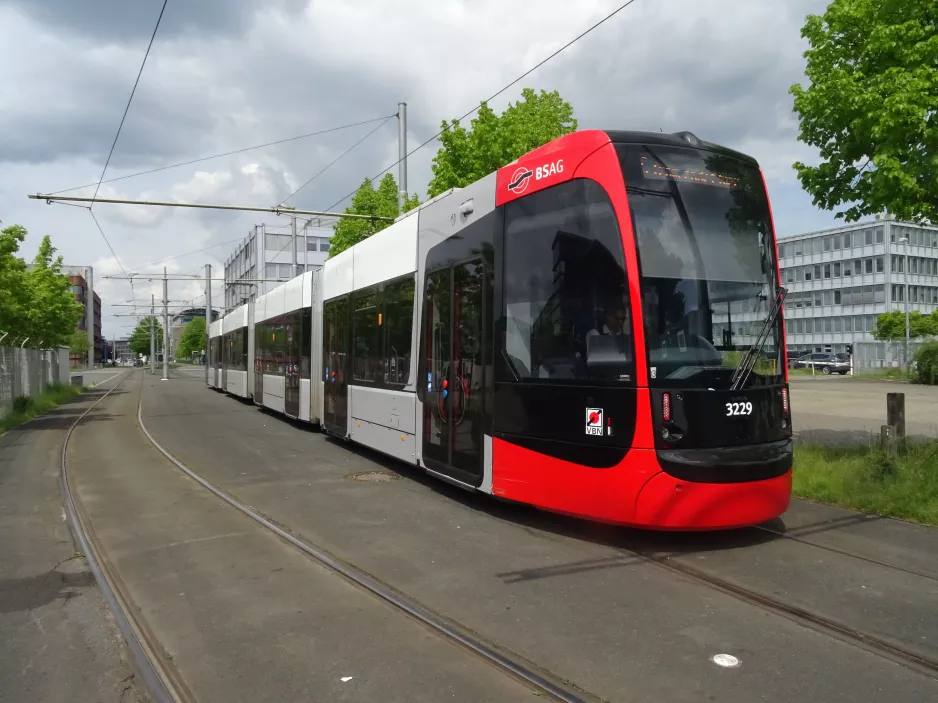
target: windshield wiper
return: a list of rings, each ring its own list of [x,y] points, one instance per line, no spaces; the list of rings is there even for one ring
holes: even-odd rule
[[[730,390],[736,391],[743,387],[754,367],[763,348],[768,340],[769,335],[782,308],[787,292],[787,288],[781,287],[771,310],[765,320],[755,343],[750,347],[737,366],[731,379]]]

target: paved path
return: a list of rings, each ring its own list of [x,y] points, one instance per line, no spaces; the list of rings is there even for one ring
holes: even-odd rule
[[[872,434],[878,438],[880,428],[886,421],[886,393],[901,392],[906,394],[906,416],[907,434],[938,438],[938,386],[923,386],[914,384],[872,381],[842,377],[792,377],[791,384],[793,423],[796,436],[804,440],[835,443],[868,443]]]
[[[60,455],[64,434],[70,424],[104,391],[92,392],[0,437],[0,701],[20,702],[125,701],[137,700],[131,668],[127,665],[122,639],[97,588],[85,559],[77,554],[63,514],[59,482]],[[107,422],[107,414],[102,412],[96,421]]]
[[[520,701],[533,699],[530,690],[452,644],[303,555],[190,480],[151,446],[135,423],[141,383],[152,393],[162,382],[137,371],[116,396],[109,397],[76,432],[69,447],[70,481],[84,508],[96,538],[150,632],[192,696],[201,702],[272,701]]]
[[[573,521],[468,494],[370,452],[324,438],[321,434],[206,388],[200,380],[176,373],[171,381],[144,383],[145,423],[169,451],[211,481],[310,540],[493,642],[607,700],[672,701],[938,700],[938,682],[864,650],[631,556],[624,550],[653,548],[673,553],[673,558],[750,588],[759,589],[930,655],[936,650],[938,593],[930,576],[909,574],[836,552],[825,545],[842,513],[813,514],[798,502],[796,527],[821,547],[783,539],[761,530],[694,536],[652,535]],[[893,540],[922,564],[934,564],[938,549],[934,531],[905,533],[903,523],[891,522],[881,538],[857,532],[843,544],[887,554]],[[390,470],[399,480],[368,484],[350,479],[356,472]],[[716,667],[709,658],[723,652],[740,657],[743,665],[730,671]],[[784,532],[785,522],[769,527]]]

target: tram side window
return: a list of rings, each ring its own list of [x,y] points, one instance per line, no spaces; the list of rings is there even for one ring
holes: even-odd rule
[[[627,381],[635,377],[629,302],[620,232],[609,197],[598,183],[580,178],[514,201],[505,206],[505,305],[497,380],[572,381],[581,379]]]
[[[358,292],[355,296],[353,303],[353,342],[352,346],[353,356],[353,378],[360,381],[381,382],[380,362],[381,346],[381,330],[379,324],[379,312],[376,292],[364,293]]]
[[[414,279],[410,278],[386,286],[383,292],[385,343],[383,368],[385,382],[394,385],[407,385],[409,378],[415,283]]]

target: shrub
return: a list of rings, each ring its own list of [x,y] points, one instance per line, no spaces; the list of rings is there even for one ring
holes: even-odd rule
[[[911,380],[915,383],[930,385],[938,385],[938,341],[932,341],[924,344],[918,349],[914,357],[914,366]]]
[[[13,412],[19,414],[24,414],[29,411],[33,403],[33,399],[28,396],[17,396],[13,402]]]

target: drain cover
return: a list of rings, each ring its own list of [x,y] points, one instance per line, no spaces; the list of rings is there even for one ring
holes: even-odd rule
[[[375,471],[377,472],[362,472],[349,475],[347,478],[354,481],[367,482],[388,482],[397,480],[401,477],[395,473]]]

